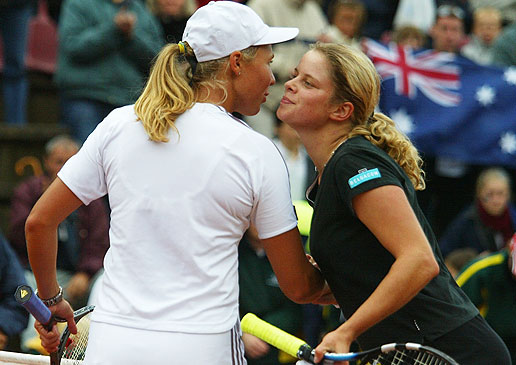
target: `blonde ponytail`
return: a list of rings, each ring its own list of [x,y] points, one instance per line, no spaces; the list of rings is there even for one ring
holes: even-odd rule
[[[189,65],[185,57],[181,56],[178,44],[169,44],[164,47],[158,55],[154,64],[151,70],[149,78],[143,91],[135,104],[135,111],[150,139],[157,142],[167,142],[169,139],[167,135],[170,128],[176,129],[174,123],[177,117],[193,106],[195,101],[193,88],[188,84],[186,72]]]

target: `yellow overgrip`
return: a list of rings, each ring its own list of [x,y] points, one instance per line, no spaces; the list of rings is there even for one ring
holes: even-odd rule
[[[296,358],[299,350],[301,346],[306,345],[306,342],[290,334],[267,322],[259,318],[254,313],[248,313],[241,319],[241,326],[243,331],[259,338],[273,346]]]

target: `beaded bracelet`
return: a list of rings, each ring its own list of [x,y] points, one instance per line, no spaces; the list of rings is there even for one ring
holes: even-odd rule
[[[63,300],[63,290],[61,286],[59,286],[59,290],[58,294],[53,297],[46,299],[44,299],[40,298],[43,303],[48,307],[52,306],[57,304]],[[37,289],[35,292],[38,297],[39,297]]]

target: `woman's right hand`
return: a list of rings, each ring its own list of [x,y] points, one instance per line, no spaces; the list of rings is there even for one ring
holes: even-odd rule
[[[270,348],[269,344],[268,344],[254,335],[246,333],[242,333],[242,339],[244,343],[245,351],[246,355],[252,359],[256,359],[265,356],[269,352]]]
[[[34,326],[36,330],[40,334],[41,344],[44,349],[50,353],[57,351],[60,339],[60,334],[55,323],[53,325],[51,330],[49,331],[38,321],[36,319]],[[55,318],[56,317],[61,318],[67,322],[69,330],[72,334],[76,334],[77,330],[75,322],[73,316],[73,311],[71,306],[66,300],[62,300],[62,301],[53,306],[49,308]]]

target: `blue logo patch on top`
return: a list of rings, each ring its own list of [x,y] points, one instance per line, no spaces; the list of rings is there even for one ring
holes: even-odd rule
[[[379,178],[381,177],[381,173],[379,172],[378,168],[373,168],[375,169],[367,170],[360,170],[358,174],[350,178],[348,181],[350,188],[354,188],[359,185],[365,182],[370,180]]]

